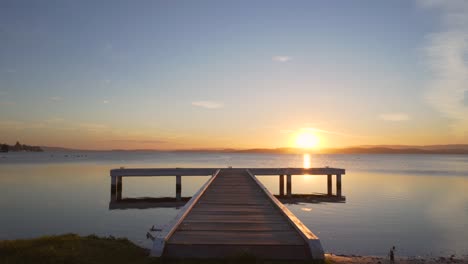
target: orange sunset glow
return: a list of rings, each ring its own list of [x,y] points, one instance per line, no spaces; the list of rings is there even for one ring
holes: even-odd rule
[[[190,5],[153,3],[141,9],[149,12],[140,16],[138,4],[130,13],[127,4],[115,5],[115,18],[87,13],[96,8],[90,4],[76,5],[83,10],[74,13],[72,6],[63,7],[81,20],[80,12],[92,16],[81,23],[65,25],[61,21],[69,19],[66,12],[52,12],[61,8],[47,8],[47,4],[31,7],[37,17],[30,17],[14,4],[1,17],[0,38],[0,53],[4,55],[0,61],[0,143],[14,144],[18,141],[33,145],[88,150],[156,150],[290,148],[320,152],[331,148],[407,145],[414,146],[463,144],[468,142],[468,91],[466,87],[466,43],[463,21],[454,18],[465,17],[463,0],[449,0],[455,2],[415,0],[401,3],[401,10],[417,13],[422,17],[407,16],[413,22],[385,21],[397,17],[400,13],[387,16],[388,7],[375,4],[383,15],[347,14],[351,10],[336,8],[326,3],[304,3],[294,7],[284,3],[272,8],[276,12],[270,13],[258,2],[249,14],[242,3],[205,3],[200,10]],[[207,14],[230,14],[224,18],[207,16]],[[392,25],[383,31],[376,25]]]

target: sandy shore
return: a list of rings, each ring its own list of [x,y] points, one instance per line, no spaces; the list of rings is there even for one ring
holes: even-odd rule
[[[331,262],[337,264],[343,264],[347,263],[352,264],[356,263],[357,264],[389,264],[391,263],[388,257],[365,256],[343,255],[326,254],[326,259],[330,260]],[[394,263],[403,264],[419,264],[424,263],[431,264],[454,263],[468,263],[468,256],[449,256],[447,257],[434,257],[432,258],[428,257],[424,258],[408,257],[397,257]]]

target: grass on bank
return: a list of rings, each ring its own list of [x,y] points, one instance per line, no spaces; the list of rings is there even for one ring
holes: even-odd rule
[[[301,264],[318,263],[307,261],[285,262],[262,260],[246,255],[217,260],[189,260],[185,259],[181,260],[153,258],[148,257],[149,251],[134,244],[127,239],[108,237],[104,238],[93,235],[82,237],[75,234],[66,234],[57,236],[47,236],[33,239],[23,240],[12,240],[0,241],[0,263],[5,264],[21,263],[28,264],[56,264],[61,263],[78,264],[126,264],[130,263],[135,264],[195,264],[199,263],[218,264],[229,264],[240,263],[265,264],[294,263]],[[328,260],[324,263],[330,263]]]

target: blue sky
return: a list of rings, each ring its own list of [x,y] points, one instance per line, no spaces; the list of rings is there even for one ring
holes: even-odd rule
[[[317,134],[323,147],[368,144],[436,144],[468,142],[467,79],[468,22],[464,18],[468,13],[468,5],[462,0],[444,1],[440,0],[402,1],[93,1],[2,1],[0,7],[0,139],[9,143],[18,140],[34,144],[92,148],[280,147],[288,146],[297,131],[307,129]]]

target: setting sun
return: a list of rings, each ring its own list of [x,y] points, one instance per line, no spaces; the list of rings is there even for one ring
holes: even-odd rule
[[[319,141],[317,136],[307,131],[303,131],[298,134],[297,135],[295,141],[295,146],[299,148],[304,148],[306,149],[313,148],[317,147]]]

